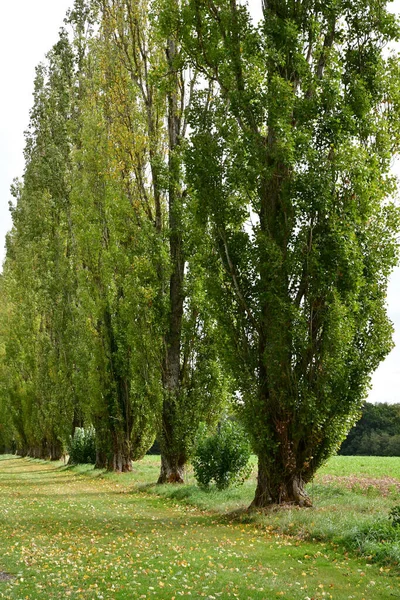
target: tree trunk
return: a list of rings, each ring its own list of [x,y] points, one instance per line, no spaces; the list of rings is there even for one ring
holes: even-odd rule
[[[171,390],[169,400],[166,396],[163,403],[162,424],[162,431],[159,438],[160,443],[161,465],[160,473],[158,483],[183,483],[185,466],[187,460],[184,435],[179,426],[177,419],[179,419],[179,413],[177,409],[177,405],[173,395],[177,390]]]
[[[289,473],[285,472],[282,465],[280,469],[277,463],[269,461],[271,468],[268,468],[267,462],[261,457],[259,457],[258,468],[257,486],[255,496],[250,508],[264,508],[275,504],[279,505],[288,503],[304,507],[311,506],[311,501],[305,489],[305,483],[300,472],[293,471]]]
[[[27,457],[29,453],[29,449],[25,446],[23,447],[17,448],[15,454],[20,457]]]
[[[95,469],[107,469],[107,462],[108,464],[107,456],[106,452],[102,448],[96,447],[96,456]]]
[[[115,338],[112,317],[112,310],[107,303],[104,313],[104,324],[101,330],[107,361],[107,371],[104,381],[104,389],[103,402],[99,412],[94,420],[96,435],[96,459],[95,468],[101,468],[117,472],[128,472],[132,470],[132,459],[131,438],[133,423],[131,408],[130,383],[126,373],[121,373],[118,358],[118,346]]]
[[[58,440],[53,440],[53,441],[50,445],[49,449],[50,453],[50,460],[52,461],[56,461],[60,460],[63,454],[63,452],[62,443]]]
[[[158,483],[177,482],[183,482],[183,475],[186,458],[184,432],[178,425],[180,418],[180,387],[181,343],[184,294],[183,282],[184,278],[184,261],[183,242],[181,232],[182,225],[179,211],[182,198],[180,187],[180,158],[178,153],[181,125],[178,104],[178,93],[179,87],[175,62],[177,50],[175,41],[169,38],[167,48],[167,58],[172,76],[171,89],[168,95],[169,170],[168,207],[169,215],[169,233],[170,255],[172,270],[169,283],[169,318],[168,329],[165,339],[165,355],[163,367],[163,382],[164,394],[162,424],[162,429],[160,437],[161,467]]]
[[[95,469],[105,469],[109,471],[122,473],[124,472],[132,472],[132,463],[129,450],[123,447],[123,445],[119,445],[111,454],[108,454],[104,451],[100,450],[96,450],[96,458]]]
[[[161,469],[159,478],[157,484],[169,483],[184,483],[185,465],[186,461],[184,457],[176,456],[168,456],[164,454],[161,457]]]
[[[113,438],[113,452],[112,459],[108,466],[108,470],[122,473],[123,472],[128,472],[132,471],[131,450],[130,442],[122,435],[120,431],[114,431]]]
[[[118,472],[132,472],[131,449],[130,440],[126,437],[125,432],[113,427],[112,422],[105,426],[101,427],[99,418],[96,428],[96,459],[95,468]]]

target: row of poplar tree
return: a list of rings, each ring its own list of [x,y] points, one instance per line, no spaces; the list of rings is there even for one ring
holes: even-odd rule
[[[12,435],[22,455],[58,458],[74,427],[92,423],[96,430],[97,466],[120,471],[131,470],[131,461],[143,456],[157,435],[161,450],[160,482],[181,482],[200,421],[214,422],[229,401],[235,405],[249,433],[260,464],[255,505],[287,501],[309,504],[304,487],[321,463],[335,450],[356,418],[373,371],[391,347],[391,326],[385,314],[386,281],[397,258],[398,211],[390,199],[396,187],[389,168],[399,143],[399,62],[383,49],[399,35],[399,25],[382,0],[269,0],[262,3],[263,19],[255,25],[245,5],[232,0],[76,0],[58,40],[36,72],[33,106],[26,138],[24,178],[13,185],[13,228],[7,238],[7,255],[0,281],[0,436]]]

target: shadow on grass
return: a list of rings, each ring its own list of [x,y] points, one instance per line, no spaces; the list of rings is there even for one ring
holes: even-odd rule
[[[13,473],[15,473],[15,479],[21,475],[34,475],[42,473],[60,472],[60,468],[58,467],[59,468],[45,469],[37,469],[33,470],[23,471],[16,469],[12,469]],[[7,470],[2,471],[8,475]],[[0,473],[0,478],[2,477]]]
[[[139,531],[139,536],[152,535],[156,531],[162,532],[166,530],[181,538],[182,527],[189,529],[195,529],[200,526],[204,529],[214,528],[218,524],[226,527],[227,523],[222,521],[219,516],[196,514],[188,514],[165,504],[160,508],[160,501],[157,502],[157,516],[155,516],[153,503],[143,504],[143,498],[136,504],[127,505],[127,510],[115,512],[115,506],[111,505],[109,510],[99,507],[83,504],[79,506],[79,497],[74,497],[75,502],[71,505],[72,511],[65,512],[57,506],[49,507],[44,511],[41,505],[39,511],[34,511],[15,522],[6,522],[2,524],[3,533],[18,531],[18,535],[22,536],[27,533],[31,536],[59,537],[63,532],[69,532],[65,537],[65,544],[69,544],[77,531],[80,539],[93,536],[93,532],[101,532],[98,537],[107,537],[111,532],[115,535],[123,537]],[[187,537],[188,544],[192,544],[193,540]],[[53,518],[57,513],[57,521]]]
[[[153,482],[154,483],[138,484],[132,489],[131,493],[139,492],[149,493],[163,499],[170,499],[183,500],[191,498],[193,496],[193,492],[197,489],[196,486],[192,485],[176,483],[168,484],[160,484]],[[158,492],[167,489],[169,491],[165,494],[159,494]]]

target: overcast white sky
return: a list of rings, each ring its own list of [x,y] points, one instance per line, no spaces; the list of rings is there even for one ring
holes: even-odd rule
[[[9,191],[13,178],[23,174],[24,163],[23,159],[24,137],[23,133],[29,124],[29,111],[32,105],[32,96],[35,67],[44,57],[58,38],[58,32],[63,23],[66,12],[73,4],[73,0],[17,0],[13,2],[1,0],[0,17],[0,62],[2,81],[0,96],[0,265],[4,258],[4,238],[11,225],[11,220],[8,209],[10,197]]]
[[[4,258],[4,238],[11,225],[8,204],[10,197],[9,189],[14,177],[21,176],[24,168],[23,155],[24,140],[23,133],[29,123],[29,110],[32,104],[32,95],[35,66],[43,59],[45,54],[57,40],[59,29],[62,25],[67,9],[72,7],[74,0],[20,0],[13,2],[2,1],[0,12],[0,46],[2,89],[0,96],[0,265]],[[391,279],[388,294],[388,304],[389,314],[395,326],[394,340],[397,346],[378,369],[373,378],[373,387],[368,399],[372,402],[400,402],[400,268],[397,268]],[[262,0],[248,0],[252,11],[258,12]],[[400,0],[392,2],[393,10],[400,14]]]

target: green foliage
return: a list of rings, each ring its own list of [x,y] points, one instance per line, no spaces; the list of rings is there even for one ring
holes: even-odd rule
[[[74,267],[70,249],[72,243],[69,216],[69,196],[70,138],[67,125],[69,120],[73,53],[66,32],[61,30],[59,40],[47,55],[46,61],[37,68],[34,89],[34,102],[26,138],[25,156],[26,164],[23,182],[15,182],[11,189],[15,203],[12,207],[13,227],[7,238],[7,257],[5,262],[1,295],[8,316],[0,331],[4,350],[2,360],[8,374],[3,383],[3,397],[7,403],[18,452],[34,456],[60,458],[62,445],[71,429],[79,393],[74,387],[76,371],[75,355],[76,315]]]
[[[381,518],[373,523],[368,523],[362,526],[356,527],[343,538],[343,545],[349,549],[357,552],[365,556],[370,556],[375,561],[382,564],[398,564],[400,559],[400,528],[392,520],[392,525],[387,519]]]
[[[218,427],[217,431],[211,435],[207,435],[207,429],[203,429],[200,434],[192,461],[195,476],[199,486],[208,487],[213,481],[219,491],[233,485],[241,485],[250,474],[251,468],[249,461],[251,452],[249,440],[242,427],[234,421],[224,420]]]
[[[184,463],[190,454],[199,420],[215,421],[227,396],[225,379],[218,354],[215,320],[210,314],[201,271],[195,257],[201,253],[195,238],[180,147],[186,134],[186,120],[182,118],[191,84],[186,85],[174,24],[168,17],[171,3],[146,0],[106,3],[77,0],[66,21],[67,27],[36,72],[33,107],[26,141],[24,181],[14,183],[13,230],[9,236],[4,286],[0,292],[7,314],[7,324],[0,333],[0,369],[6,371],[0,407],[7,409],[20,453],[46,456],[49,449],[67,440],[72,427],[88,421],[95,425],[97,441],[97,466],[124,471],[147,451],[158,431],[163,453]],[[174,48],[175,58],[166,56],[165,48],[170,42]],[[178,128],[172,136],[167,128],[173,121]],[[161,20],[152,18],[156,8]]]
[[[69,464],[95,464],[96,458],[95,431],[93,427],[84,428],[76,427],[73,436],[70,436],[67,448],[67,451],[69,455]]]
[[[389,518],[391,522],[394,527],[400,527],[400,505],[396,505],[390,510],[389,514]]]
[[[216,347],[215,320],[209,313],[201,269],[197,269],[196,256],[202,252],[195,241],[193,222],[189,207],[191,197],[184,169],[182,148],[186,132],[186,121],[184,117],[196,77],[186,69],[176,31],[175,8],[169,1],[129,0],[121,3],[102,3],[99,18],[100,35],[92,41],[90,63],[93,67],[93,79],[85,81],[86,91],[82,117],[83,142],[76,172],[76,205],[80,214],[79,221],[88,224],[81,237],[82,261],[86,266],[84,275],[90,288],[89,299],[96,298],[94,313],[106,298],[110,315],[108,338],[114,338],[114,356],[105,357],[99,372],[112,371],[121,379],[129,379],[135,412],[137,401],[142,404],[142,419],[148,418],[156,426],[166,471],[162,476],[178,480],[191,451],[199,420],[214,421],[226,397],[226,385]],[[115,424],[115,412],[122,421],[125,413],[108,400],[97,406],[98,416]],[[101,339],[105,334],[98,325],[104,321],[100,313],[96,327]],[[100,375],[97,390],[108,384]]]
[[[9,402],[9,397],[8,393],[10,382],[10,373],[5,362],[6,349],[5,344],[7,337],[6,325],[7,321],[7,303],[4,302],[5,298],[4,291],[4,276],[0,273],[0,298],[2,301],[0,304],[0,453],[10,450],[14,445],[14,430]]]

